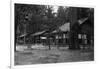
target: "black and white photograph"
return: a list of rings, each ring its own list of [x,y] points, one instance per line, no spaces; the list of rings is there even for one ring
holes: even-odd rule
[[[95,9],[91,7],[84,7],[68,6],[52,5],[30,4],[18,3],[14,3],[14,43],[14,50],[13,48],[14,54],[14,64],[15,66],[20,65],[27,65],[42,64],[61,63],[82,62],[87,61],[94,61],[94,11]]]

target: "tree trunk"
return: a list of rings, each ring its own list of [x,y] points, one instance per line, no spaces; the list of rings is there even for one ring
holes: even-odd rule
[[[50,39],[48,39],[49,49],[50,50],[51,50],[50,41]]]
[[[71,37],[71,41],[70,39],[71,45],[70,44],[69,49],[80,49],[78,38],[78,33],[73,33]]]

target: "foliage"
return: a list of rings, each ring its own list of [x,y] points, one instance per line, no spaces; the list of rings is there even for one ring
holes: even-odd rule
[[[57,13],[54,13],[53,10],[53,6],[45,5],[35,5],[21,4],[15,4],[15,26],[16,34],[19,35],[24,34],[26,28],[26,33],[33,33],[44,30],[48,30],[52,28],[51,27],[55,28],[60,25],[64,23],[67,19],[66,19],[67,17],[67,12],[68,14],[66,6],[65,8],[60,6],[58,9]],[[58,16],[55,16],[56,15]]]

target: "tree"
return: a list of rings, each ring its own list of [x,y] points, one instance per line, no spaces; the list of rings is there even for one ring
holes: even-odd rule
[[[67,7],[59,6],[57,16],[59,18],[65,22],[69,21],[68,20],[68,16],[69,8]]]

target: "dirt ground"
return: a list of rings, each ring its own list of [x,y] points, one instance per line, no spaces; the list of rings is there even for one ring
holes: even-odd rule
[[[24,65],[37,64],[52,63],[68,62],[72,62],[85,61],[93,61],[94,59],[94,55],[93,50],[87,50],[89,49],[83,50],[71,50],[63,48],[64,49],[60,48],[62,49],[58,49],[54,48],[50,50],[46,49],[45,50],[41,49],[38,50],[34,49],[28,49],[23,51],[17,52],[19,51],[15,52],[15,65]]]

